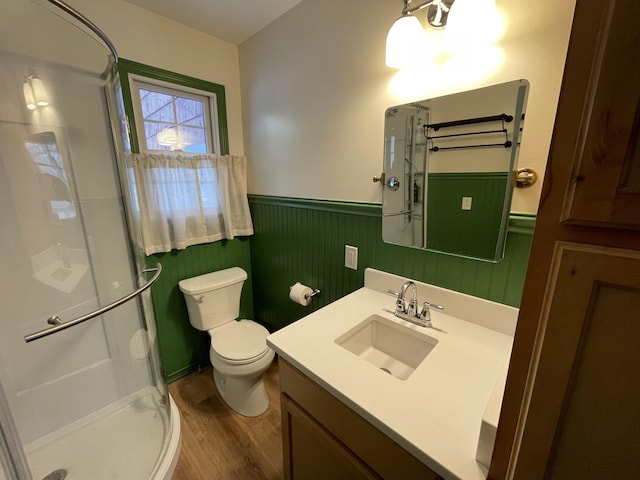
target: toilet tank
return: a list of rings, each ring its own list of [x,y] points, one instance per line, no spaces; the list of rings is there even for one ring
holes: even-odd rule
[[[247,274],[242,268],[235,267],[214,272],[179,281],[179,288],[183,293],[186,301],[190,323],[197,329],[206,331],[234,320],[239,316],[240,299],[243,283],[247,278]]]

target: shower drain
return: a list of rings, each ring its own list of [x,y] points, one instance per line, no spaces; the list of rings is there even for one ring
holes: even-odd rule
[[[66,469],[58,469],[46,475],[42,480],[62,480],[66,479],[68,473]]]

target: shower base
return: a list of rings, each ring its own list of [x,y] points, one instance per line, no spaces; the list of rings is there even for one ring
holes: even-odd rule
[[[25,449],[33,480],[41,480],[57,470],[67,470],[66,480],[138,479],[169,480],[176,465],[180,444],[180,430],[179,413],[171,399],[171,422],[162,408],[158,408],[159,395],[154,388],[150,387],[27,445]]]

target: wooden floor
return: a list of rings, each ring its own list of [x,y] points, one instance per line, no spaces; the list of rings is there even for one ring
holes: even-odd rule
[[[279,378],[276,360],[265,374],[265,381],[270,402],[269,408],[263,415],[253,418],[245,417],[230,409],[220,397],[214,384],[211,366],[199,372],[193,373],[169,385],[169,391],[175,402],[181,415],[182,447],[173,480],[282,480],[282,451],[280,425]]]

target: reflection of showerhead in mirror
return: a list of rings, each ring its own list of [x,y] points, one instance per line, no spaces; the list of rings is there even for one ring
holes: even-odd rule
[[[391,117],[395,117],[398,111],[398,109],[397,108],[387,109],[386,116],[387,118]]]
[[[419,103],[411,103],[410,105],[416,108],[418,112],[421,110],[429,111],[431,109],[427,106],[425,106]]]

